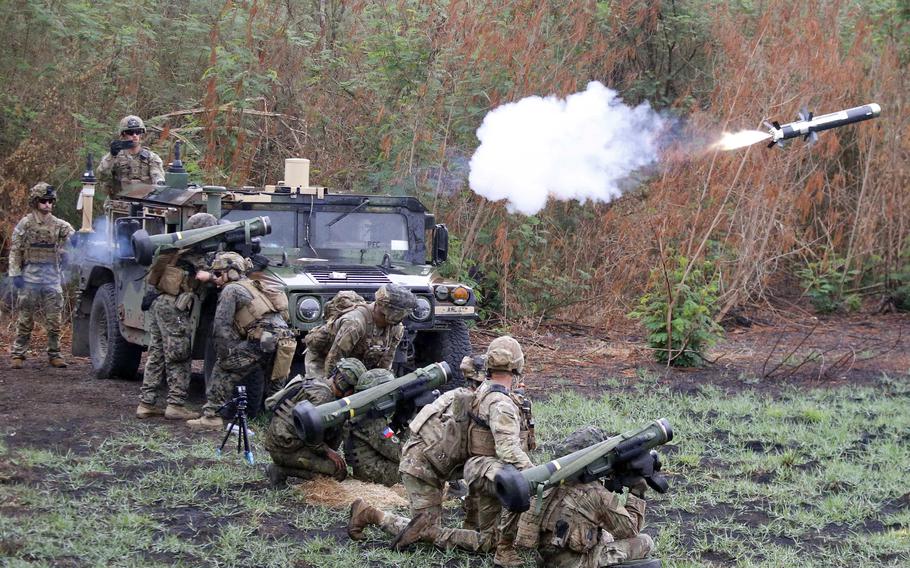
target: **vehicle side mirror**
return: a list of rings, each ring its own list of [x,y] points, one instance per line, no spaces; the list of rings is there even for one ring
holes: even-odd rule
[[[445,224],[437,224],[433,231],[433,240],[432,263],[435,265],[439,265],[446,261],[448,257],[449,235],[447,227]]]

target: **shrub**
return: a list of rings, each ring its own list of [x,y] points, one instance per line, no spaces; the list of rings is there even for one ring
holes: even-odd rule
[[[805,268],[795,271],[807,296],[817,313],[828,314],[843,310],[848,311],[854,311],[860,308],[860,299],[858,295],[853,293],[845,293],[845,284],[848,280],[852,281],[860,272],[849,268],[846,260],[835,255],[820,261],[808,263]]]

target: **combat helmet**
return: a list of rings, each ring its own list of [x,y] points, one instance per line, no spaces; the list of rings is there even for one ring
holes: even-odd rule
[[[367,373],[365,366],[359,359],[353,358],[342,358],[336,365],[335,369],[330,377],[330,382],[336,396],[345,396],[351,393],[359,383],[361,377]]]
[[[395,284],[385,284],[378,289],[375,295],[375,302],[382,312],[388,322],[392,324],[397,324],[404,320],[417,306],[417,300],[413,293],[405,287]]]
[[[57,200],[56,188],[44,182],[39,182],[30,189],[28,195],[28,202],[30,206],[37,207],[38,200],[43,199],[48,199]]]
[[[219,252],[216,256],[212,264],[212,271],[227,271],[228,279],[232,281],[240,280],[241,276],[247,273],[251,267],[249,261],[236,252]]]
[[[610,434],[604,430],[595,426],[585,426],[571,433],[564,439],[556,444],[553,449],[554,456],[561,457],[603,441],[609,438]]]
[[[184,226],[184,230],[190,230],[214,226],[218,224],[218,220],[213,215],[204,212],[200,212],[190,216]]]
[[[143,120],[139,117],[135,115],[129,115],[122,118],[119,123],[119,131],[121,135],[128,130],[140,130],[144,134],[146,131]]]
[[[392,372],[387,369],[381,368],[375,368],[367,371],[362,375],[357,383],[355,390],[357,392],[363,391],[390,381],[395,378]]]
[[[488,347],[486,354],[486,367],[488,374],[493,371],[504,371],[521,375],[524,365],[524,357],[522,349],[519,343],[515,339],[510,336],[502,336],[493,340]]]

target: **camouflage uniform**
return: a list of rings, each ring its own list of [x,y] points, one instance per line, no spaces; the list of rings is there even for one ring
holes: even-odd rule
[[[330,327],[331,345],[326,354],[317,348],[308,349],[306,359],[307,377],[325,377],[340,359],[348,357],[357,358],[363,362],[367,369],[378,368],[391,369],[395,353],[404,333],[404,326],[400,323],[416,305],[416,298],[405,288],[395,285],[384,285],[377,290],[376,301],[370,304],[358,306],[337,318]],[[385,327],[379,327],[374,320],[374,310],[381,310],[388,322]]]
[[[346,422],[344,430],[344,452],[346,460],[352,467],[353,477],[358,480],[392,486],[400,481],[399,466],[401,455],[401,443],[389,425],[388,417],[372,417],[368,416],[360,420],[353,420]],[[366,372],[359,380],[355,390],[360,392],[394,379],[394,375],[386,369],[373,369]]]
[[[140,394],[140,402],[154,407],[159,389],[166,381],[168,387],[167,404],[175,406],[184,406],[186,401],[191,372],[193,334],[195,330],[191,323],[192,302],[188,303],[184,300],[177,302],[180,296],[169,294],[159,290],[159,294],[149,308],[149,330],[150,336],[148,354]],[[182,294],[193,295],[195,301],[201,301],[195,296],[199,287],[195,278],[195,272],[209,269],[209,262],[204,254],[184,253],[177,262],[177,266],[185,271]]]
[[[62,361],[59,342],[62,324],[63,298],[61,281],[63,277],[65,259],[64,248],[74,229],[69,223],[50,214],[42,215],[34,210],[20,220],[13,231],[9,262],[9,278],[20,279],[24,284],[18,295],[18,319],[15,339],[11,349],[11,358],[21,360],[25,358],[36,314],[43,312],[48,339],[47,352],[50,359]],[[44,183],[39,183],[30,190],[30,203],[37,203],[37,194],[55,195],[52,187]]]
[[[120,150],[115,156],[108,152],[101,160],[96,170],[96,174],[101,181],[111,185],[112,193],[120,192],[123,188],[123,184],[135,183],[154,184],[164,181],[165,177],[162,159],[155,153],[146,148],[142,148],[138,153],[134,154],[128,150]],[[131,115],[123,118],[120,122],[120,132],[135,129],[145,132],[144,124],[139,117]]]
[[[645,500],[630,492],[624,507],[617,496],[599,481],[584,483],[572,483],[547,490],[543,495],[541,504],[535,495],[529,510],[521,515],[518,532],[518,545],[537,548],[546,566],[557,568],[598,568],[622,562],[646,558],[654,548],[653,541],[647,534],[639,533],[644,523]],[[595,427],[586,427],[573,433],[555,450],[561,457],[604,440],[610,435]]]

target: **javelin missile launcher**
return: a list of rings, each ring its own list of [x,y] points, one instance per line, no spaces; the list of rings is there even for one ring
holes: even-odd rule
[[[520,472],[510,465],[495,476],[496,494],[503,506],[510,511],[522,512],[529,510],[532,494],[542,495],[545,490],[568,481],[588,482],[608,476],[620,470],[622,466],[649,452],[653,449],[670,441],[673,437],[672,427],[666,419],[662,418],[639,430],[632,430],[541,465]],[[667,490],[667,482],[660,474],[644,478],[652,489],[662,493]]]
[[[316,406],[307,400],[299,403],[293,408],[293,419],[298,437],[309,444],[315,445],[322,441],[325,430],[338,426],[348,420],[355,420],[369,416],[380,416],[389,414],[401,403],[413,400],[445,384],[453,373],[447,362],[439,362],[390,381],[332,402]]]
[[[133,233],[131,239],[136,261],[143,266],[151,265],[156,253],[168,250],[187,249],[191,248],[199,252],[213,252],[225,245],[229,250],[239,245],[247,247],[254,253],[260,250],[254,239],[271,233],[272,228],[268,216],[207,227],[150,236],[146,230],[140,229]]]

